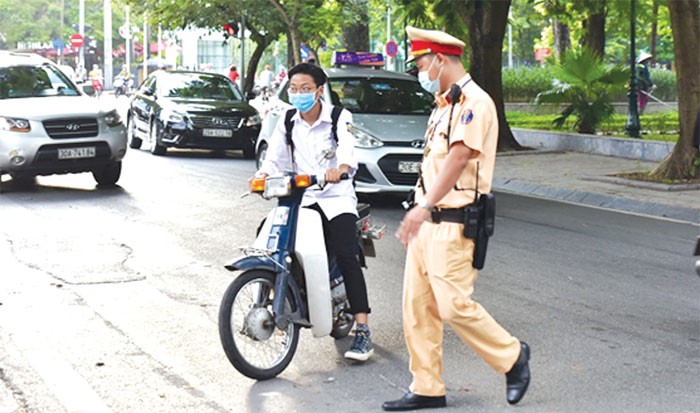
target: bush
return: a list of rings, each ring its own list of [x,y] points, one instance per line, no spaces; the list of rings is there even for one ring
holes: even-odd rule
[[[543,67],[523,67],[512,69],[504,68],[502,73],[504,100],[506,102],[533,102],[538,93],[550,89],[552,85],[552,66],[547,66]],[[652,80],[657,87],[653,95],[665,102],[672,102],[677,100],[676,77],[675,73],[664,69],[651,69],[651,76]],[[612,94],[612,98],[614,102],[626,102],[628,99],[626,89]]]

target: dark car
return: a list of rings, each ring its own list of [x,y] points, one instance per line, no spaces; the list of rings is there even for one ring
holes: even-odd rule
[[[156,155],[164,155],[168,147],[221,150],[236,149],[242,150],[245,158],[253,159],[255,155],[255,142],[260,131],[260,118],[257,110],[247,103],[237,86],[226,77],[218,74],[186,71],[166,71],[160,70],[150,75],[141,85],[131,101],[127,122],[127,128],[130,148],[140,148],[143,141],[147,141],[151,152]]]

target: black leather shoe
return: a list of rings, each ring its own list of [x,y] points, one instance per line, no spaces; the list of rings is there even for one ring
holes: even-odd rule
[[[386,411],[405,411],[422,409],[427,408],[438,408],[446,406],[446,396],[423,396],[417,395],[409,391],[399,400],[383,402],[382,409]]]
[[[510,371],[506,373],[507,387],[507,400],[509,404],[514,405],[520,401],[527,391],[531,376],[529,367],[530,349],[526,343],[521,341],[521,351],[518,359]]]

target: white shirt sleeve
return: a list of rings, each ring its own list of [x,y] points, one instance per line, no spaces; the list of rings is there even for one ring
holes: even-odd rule
[[[354,154],[354,149],[355,139],[352,133],[352,115],[348,110],[344,109],[339,116],[337,128],[338,144],[336,152],[338,166],[345,164],[352,168],[351,175],[357,170],[358,166],[357,160]]]
[[[257,173],[265,173],[269,175],[279,172],[292,169],[291,161],[286,140],[286,135],[285,120],[286,112],[283,112],[272,134],[269,139],[267,152],[265,158],[262,163],[260,168]]]

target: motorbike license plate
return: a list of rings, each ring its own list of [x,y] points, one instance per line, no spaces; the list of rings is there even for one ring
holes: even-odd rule
[[[72,159],[87,158],[91,158],[96,156],[96,151],[95,147],[82,147],[78,148],[58,148],[58,159]]]
[[[228,129],[203,129],[203,136],[206,137],[232,137],[232,130]]]
[[[398,169],[400,173],[418,173],[419,171],[420,166],[420,162],[402,161],[401,160],[398,164]]]

